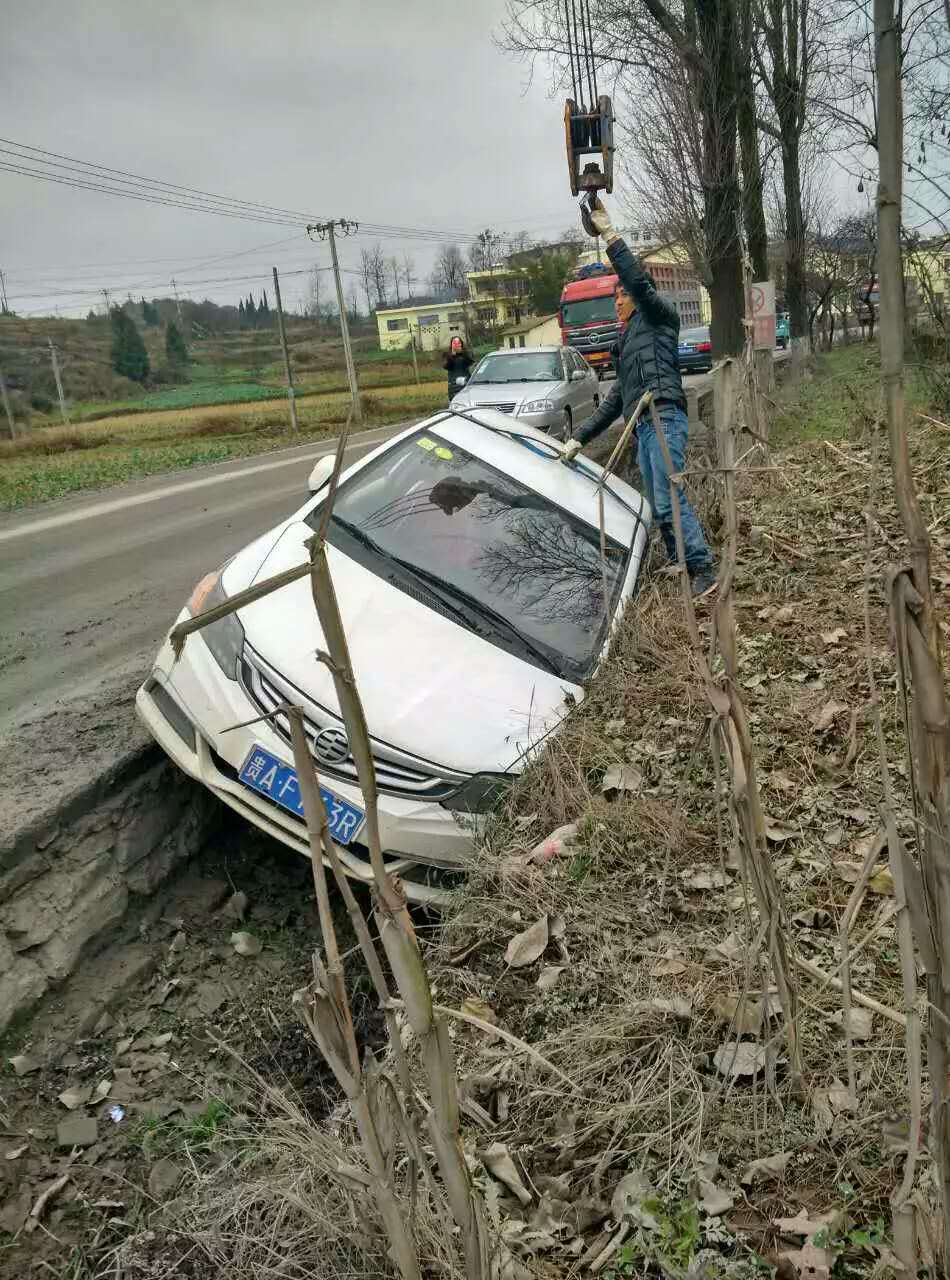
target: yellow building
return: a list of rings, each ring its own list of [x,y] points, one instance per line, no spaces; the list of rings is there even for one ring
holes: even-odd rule
[[[905,280],[916,284],[917,302],[927,310],[939,315],[946,315],[950,306],[950,245],[943,239],[927,244],[922,244],[904,248],[903,259]],[[912,301],[911,290],[907,301]]]
[[[516,266],[500,266],[490,269],[468,272],[466,276],[469,292],[469,304],[477,320],[481,325],[493,328],[519,324],[530,310],[528,295],[528,277],[524,269]]]
[[[447,348],[452,338],[457,336],[464,340],[466,336],[464,303],[454,302],[415,304],[377,310],[376,315],[380,346],[384,350],[393,350],[408,347],[413,336],[418,349],[428,351]]]
[[[561,334],[558,313],[544,317],[529,317],[518,324],[506,328],[501,335],[500,345],[509,349],[557,345],[561,343]]]

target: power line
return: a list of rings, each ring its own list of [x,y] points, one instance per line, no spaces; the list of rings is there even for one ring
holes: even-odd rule
[[[284,237],[245,249],[234,251],[208,258],[204,255],[186,259],[180,257],[124,260],[116,263],[72,264],[62,269],[88,273],[95,272],[95,279],[102,279],[102,274],[131,267],[144,267],[156,264],[180,264],[173,268],[176,272],[208,266],[218,262],[269,250],[302,238],[296,234]],[[61,273],[47,274],[57,269],[47,266],[41,269],[41,274],[32,279],[23,280],[32,274],[29,268],[24,269],[19,276],[7,277],[15,283],[38,284],[48,281],[70,282],[70,277],[64,277]]]
[[[33,154],[21,158],[33,161],[34,156],[43,158],[39,162],[58,168],[72,169],[79,165],[79,172],[96,172],[105,179],[127,185],[144,186],[179,194],[187,198],[198,196],[205,200],[261,211],[271,214],[278,213],[295,219],[312,220],[315,215],[270,205],[223,196],[202,190],[151,178],[53,152],[0,137],[0,142],[17,149],[9,154],[25,151]]]
[[[313,215],[259,202],[245,201],[100,165],[0,137],[0,153],[12,158],[0,162],[0,169],[23,176],[147,203],[274,225],[303,226],[319,220]],[[456,229],[407,227],[394,224],[363,222],[362,234],[397,240],[414,240],[437,244],[475,241],[478,233]]]
[[[191,203],[161,198],[156,195],[145,195],[67,177],[63,175],[19,167],[0,161],[0,169],[20,175],[71,187],[108,194],[151,204],[180,208],[192,211],[213,213],[242,220],[273,225],[291,226],[300,225],[284,218],[264,217]]]

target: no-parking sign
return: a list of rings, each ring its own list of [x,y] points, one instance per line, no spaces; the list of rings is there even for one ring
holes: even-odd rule
[[[755,348],[773,350],[775,346],[776,336],[775,287],[773,280],[751,283],[751,306],[753,325],[753,339]]]

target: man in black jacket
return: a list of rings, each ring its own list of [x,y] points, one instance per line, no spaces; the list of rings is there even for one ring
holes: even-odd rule
[[[621,331],[617,352],[617,379],[601,405],[563,449],[564,459],[570,462],[584,445],[607,429],[621,413],[628,419],[645,391],[652,391],[675,472],[683,469],[688,432],[686,405],[678,359],[679,316],[673,304],[658,293],[651,276],[614,230],[603,204],[597,199],[589,216],[598,234],[606,240],[608,256],[619,278],[615,293],[615,307]],[[677,560],[672,517],[672,503],[669,473],[650,416],[645,416],[636,429],[637,459],[644,489],[671,560]],[[695,597],[707,594],[716,586],[714,562],[698,519],[686,497],[682,486],[678,486],[686,565]]]

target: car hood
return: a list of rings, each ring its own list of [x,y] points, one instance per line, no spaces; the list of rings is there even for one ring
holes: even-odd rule
[[[559,380],[529,381],[514,383],[485,383],[469,384],[459,393],[459,404],[472,405],[503,403],[514,403],[519,404],[523,401],[551,398],[560,394],[564,384]]]
[[[331,546],[328,557],[360,694],[372,738],[459,773],[506,772],[520,767],[520,759],[563,718],[567,710],[566,693],[579,702],[583,690],[494,646],[425,606]],[[314,655],[327,646],[314,609],[308,577],[238,611],[248,642],[269,664],[321,706],[340,714],[330,671]],[[296,522],[286,527],[256,573],[235,563],[223,581],[229,594],[299,564],[306,558],[304,543],[313,533],[304,523]]]

